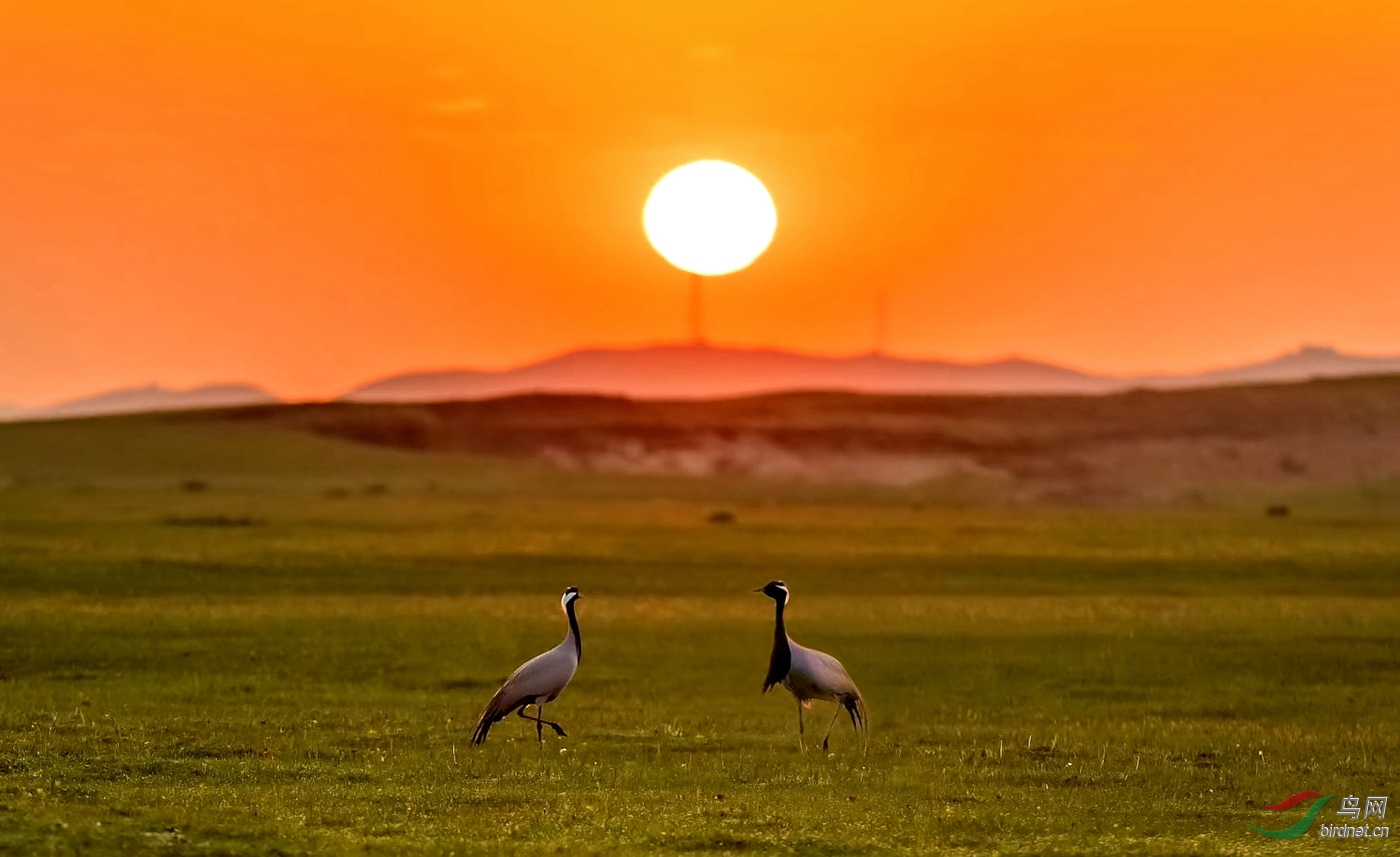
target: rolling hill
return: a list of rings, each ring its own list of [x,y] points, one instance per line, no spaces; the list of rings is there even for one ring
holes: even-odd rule
[[[1400,377],[1371,377],[1284,384],[1181,390],[1137,390],[1094,396],[897,396],[844,393],[795,393],[706,401],[640,401],[616,397],[532,395],[477,401],[413,404],[336,403],[248,408],[188,417],[274,426],[373,445],[433,453],[462,453],[544,462],[566,471],[805,483],[855,483],[900,486],[960,485],[975,495],[1018,501],[1054,499],[1076,502],[1174,502],[1200,494],[1245,491],[1289,492],[1390,485],[1400,478]]]

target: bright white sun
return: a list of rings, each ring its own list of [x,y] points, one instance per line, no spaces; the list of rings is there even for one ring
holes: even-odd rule
[[[650,244],[671,264],[685,271],[706,276],[729,274],[748,266],[769,246],[776,228],[777,215],[773,200],[764,186],[753,174],[734,164],[717,160],[701,160],[678,167],[661,178],[653,188],[644,207],[643,225]]]

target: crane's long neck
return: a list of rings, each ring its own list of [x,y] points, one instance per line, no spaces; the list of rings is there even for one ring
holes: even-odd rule
[[[776,608],[775,619],[774,644],[770,659],[770,665],[767,677],[765,681],[765,691],[785,679],[791,668],[791,651],[788,638],[786,634],[784,620],[785,601],[775,599]]]
[[[565,607],[569,623],[569,638],[573,640],[577,658],[581,661],[581,639],[575,611],[575,604],[574,600],[570,600]]]

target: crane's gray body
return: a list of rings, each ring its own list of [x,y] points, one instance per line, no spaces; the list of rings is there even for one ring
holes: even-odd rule
[[[860,697],[860,692],[844,667],[837,659],[823,652],[801,646],[787,637],[790,654],[790,668],[780,684],[807,707],[814,700],[838,703],[845,697]]]
[[[529,660],[514,671],[492,698],[481,715],[473,736],[473,745],[484,743],[492,725],[515,710],[522,718],[534,720],[537,725],[537,734],[542,742],[543,725],[549,725],[562,737],[566,735],[560,725],[542,719],[542,706],[556,699],[572,680],[581,659],[581,642],[573,603],[579,596],[577,589],[570,587],[560,601],[569,619],[569,632],[563,641],[553,648]],[[537,705],[537,714],[533,719],[523,712],[530,705]]]

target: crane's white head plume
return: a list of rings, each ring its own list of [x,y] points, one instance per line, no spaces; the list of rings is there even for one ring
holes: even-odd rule
[[[566,590],[561,598],[561,607],[566,609],[571,602],[582,596],[577,587],[569,586]]]
[[[775,580],[758,589],[754,590],[756,592],[761,592],[771,598],[785,605],[789,602],[790,593],[785,583],[780,580]]]

